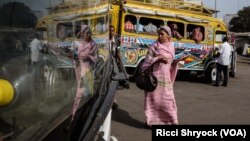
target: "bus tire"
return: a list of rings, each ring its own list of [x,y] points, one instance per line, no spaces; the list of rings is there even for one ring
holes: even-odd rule
[[[206,80],[208,83],[212,83],[216,82],[216,72],[217,72],[216,68],[216,64],[212,63],[214,64],[209,65],[207,69],[205,70],[205,74]]]

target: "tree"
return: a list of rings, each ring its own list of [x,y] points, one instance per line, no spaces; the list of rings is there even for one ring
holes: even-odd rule
[[[15,2],[10,2],[6,4],[5,4],[1,7],[0,8],[0,17],[1,17],[0,21],[0,25],[5,26],[16,27],[25,28],[29,28],[34,27],[37,20],[36,16],[32,13],[31,9],[24,4],[25,3]]]
[[[244,7],[242,11],[241,9],[238,13],[238,17],[234,17],[230,22],[230,31],[237,32],[250,32],[250,6],[246,7]]]

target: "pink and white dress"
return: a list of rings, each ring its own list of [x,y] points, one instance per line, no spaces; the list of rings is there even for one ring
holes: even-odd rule
[[[175,50],[172,42],[165,43],[161,43],[157,41],[156,40],[150,47],[147,55],[141,69],[144,70],[148,67],[154,64],[153,69],[153,73],[156,77],[158,81],[158,84],[156,90],[152,92],[149,92],[145,91],[145,100],[144,107],[146,119],[146,121],[149,126],[154,125],[169,125],[178,124],[177,113],[177,108],[174,94],[173,85],[173,84],[175,80],[177,70],[177,66],[176,63],[172,63],[174,58],[175,52]],[[167,63],[160,62],[156,62],[163,57],[167,59]]]

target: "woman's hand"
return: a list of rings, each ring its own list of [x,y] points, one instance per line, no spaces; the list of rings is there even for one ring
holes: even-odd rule
[[[167,58],[162,56],[158,56],[156,60],[157,60],[156,63],[164,63],[164,64],[168,63],[168,59]]]
[[[176,64],[183,59],[179,58],[178,59],[174,59],[172,63],[176,63]]]

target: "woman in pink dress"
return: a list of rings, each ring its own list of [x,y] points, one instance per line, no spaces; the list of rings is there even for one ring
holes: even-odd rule
[[[72,121],[77,110],[81,101],[83,96],[86,97],[93,95],[94,89],[94,68],[97,58],[97,48],[96,44],[92,38],[91,35],[92,33],[90,27],[86,26],[82,26],[81,30],[79,33],[81,37],[81,39],[80,43],[78,47],[78,53],[79,63],[77,63],[75,70],[76,71],[77,85],[78,83],[76,95],[73,106],[72,115]]]
[[[168,26],[164,26],[159,29],[158,34],[158,38],[150,47],[147,55],[141,69],[144,70],[153,64],[153,73],[156,77],[158,81],[157,88],[153,92],[149,92],[145,91],[145,103],[144,108],[146,117],[146,121],[148,126],[155,125],[174,125],[178,124],[177,113],[177,108],[174,94],[173,89],[173,84],[175,80],[177,68],[176,61],[173,62],[175,54],[175,50],[173,44],[171,40],[171,31]]]

